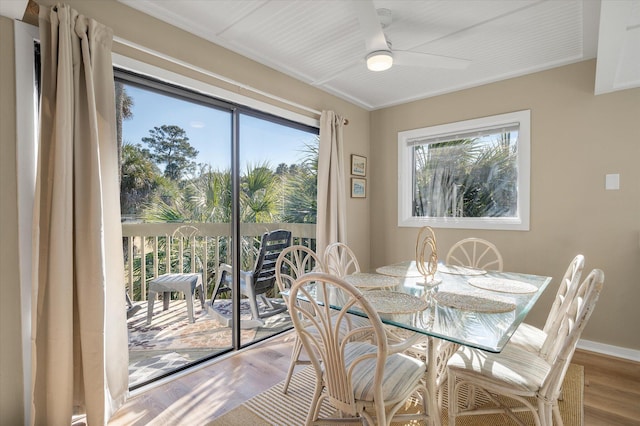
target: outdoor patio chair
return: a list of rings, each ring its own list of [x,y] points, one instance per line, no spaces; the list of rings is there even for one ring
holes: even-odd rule
[[[246,271],[240,270],[240,289],[241,295],[247,297],[250,305],[252,319],[259,320],[282,312],[287,309],[286,305],[275,303],[267,297],[267,293],[276,289],[275,277],[276,269],[276,262],[281,252],[291,245],[291,231],[279,230],[265,232],[261,238],[260,246],[253,270]],[[232,266],[228,264],[220,264],[218,270],[210,306],[214,307],[214,303],[217,296],[221,291],[231,291]],[[268,309],[260,313],[258,304],[258,297]]]
[[[135,315],[141,308],[141,306],[136,304],[137,305],[134,305],[128,293],[129,292],[125,292],[126,300],[126,313],[127,319],[129,319]]]

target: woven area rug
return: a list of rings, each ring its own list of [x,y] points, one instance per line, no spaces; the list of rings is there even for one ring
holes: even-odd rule
[[[212,422],[210,425],[223,426],[257,425],[272,426],[298,426],[304,424],[315,381],[315,372],[309,367],[294,375],[287,395],[282,394],[283,382],[282,382],[248,401]],[[583,424],[583,397],[584,379],[583,366],[571,364],[567,372],[563,386],[564,399],[558,403],[565,426],[579,426]],[[511,425],[516,423],[504,415],[499,415],[464,417],[458,419],[457,424],[468,426],[503,425]],[[442,425],[448,425],[447,410],[447,394],[446,388],[441,415]],[[527,413],[522,413],[518,415],[526,425],[534,425],[533,416]],[[321,415],[329,415],[333,410],[329,407],[322,406]],[[405,411],[410,412],[416,407],[410,404]],[[421,423],[413,422],[409,425],[416,425]],[[478,404],[484,403],[478,398]],[[403,423],[391,423],[398,426]]]

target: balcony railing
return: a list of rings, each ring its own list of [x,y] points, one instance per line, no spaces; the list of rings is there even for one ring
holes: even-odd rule
[[[229,224],[216,223],[122,223],[123,247],[125,261],[125,281],[130,298],[134,301],[147,300],[147,285],[149,281],[166,272],[204,272],[205,288],[212,289],[219,263],[231,263],[231,228]],[[286,229],[292,231],[292,244],[300,244],[315,249],[316,224],[270,223],[247,223],[241,225],[243,264],[242,269],[251,269],[255,259],[255,249],[263,233],[277,229]],[[193,226],[198,229],[198,235],[187,241],[173,241],[171,237],[177,229],[185,225]]]

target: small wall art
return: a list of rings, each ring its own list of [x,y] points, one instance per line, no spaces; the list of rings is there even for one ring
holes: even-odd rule
[[[366,198],[366,179],[358,178],[351,178],[351,198]]]
[[[363,156],[352,154],[351,157],[351,174],[357,176],[366,176],[367,158]]]

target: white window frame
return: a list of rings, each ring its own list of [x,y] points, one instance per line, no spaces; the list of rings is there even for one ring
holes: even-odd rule
[[[480,229],[497,230],[509,230],[528,231],[530,215],[530,109],[502,114],[411,130],[398,132],[398,227],[415,227],[430,226],[436,228]],[[476,130],[509,125],[519,123],[517,150],[518,181],[517,186],[517,211],[516,216],[507,218],[493,217],[473,218],[467,217],[421,217],[413,216],[412,202],[413,198],[413,141],[432,138],[460,133],[468,133]]]

